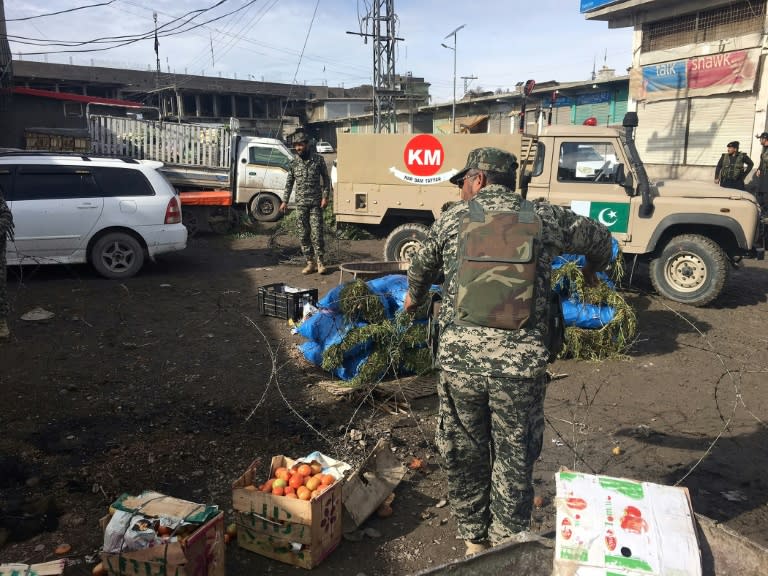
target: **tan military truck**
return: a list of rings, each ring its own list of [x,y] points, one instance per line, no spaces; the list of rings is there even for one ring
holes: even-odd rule
[[[744,258],[764,259],[760,208],[750,193],[720,187],[711,182],[672,181],[650,182],[633,140],[638,116],[630,112],[624,120],[624,129],[586,126],[550,126],[537,135],[462,134],[450,135],[418,134],[339,134],[334,208],[337,221],[384,228],[389,231],[384,250],[385,260],[407,260],[424,238],[428,227],[439,215],[443,204],[459,199],[459,190],[447,180],[464,166],[468,151],[478,146],[496,146],[513,152],[521,159],[520,188],[531,199],[544,199],[593,218],[608,226],[631,264],[648,261],[650,278],[657,292],[671,300],[696,306],[707,305],[721,293],[732,268]]]

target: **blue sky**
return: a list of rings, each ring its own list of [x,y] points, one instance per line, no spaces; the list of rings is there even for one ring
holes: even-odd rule
[[[563,82],[589,79],[592,69],[606,64],[622,75],[631,63],[632,29],[610,30],[605,22],[587,21],[579,11],[579,0],[539,0],[533,3],[516,0],[394,0],[398,38],[395,71],[404,74],[409,71],[431,83],[433,102],[451,101],[453,89],[453,50],[441,47],[441,42],[453,47],[453,38],[444,37],[458,27],[456,59],[457,97],[462,95],[466,75],[469,89],[513,89],[516,83],[532,78],[539,82],[554,80]],[[361,20],[371,9],[371,0],[225,0],[220,6],[194,19],[198,23],[242,7],[242,11],[192,31],[159,40],[162,71],[253,79],[278,82],[354,86],[372,82],[373,48],[371,41],[347,32],[361,32]],[[139,34],[153,29],[153,12],[157,12],[160,25],[189,11],[212,6],[221,0],[112,0],[109,5],[25,21],[12,20],[110,0],[15,0],[5,3],[8,34],[47,40],[89,40],[99,37]],[[123,47],[92,53],[62,53],[22,56],[26,59],[82,64],[155,70],[156,60],[151,38]],[[63,48],[32,46],[10,41],[15,58],[19,52],[57,51]]]

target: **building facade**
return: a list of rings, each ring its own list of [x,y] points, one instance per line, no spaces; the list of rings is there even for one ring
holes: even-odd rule
[[[766,101],[768,97],[768,72],[765,68],[765,45],[768,26],[766,19],[766,0],[617,0],[611,1],[581,0],[586,19],[607,21],[610,28],[633,27],[633,60],[630,75],[629,106],[638,112],[637,145],[651,176],[657,178],[713,179],[715,166],[729,141],[740,141],[740,149],[756,160],[762,150],[755,136],[766,129]]]

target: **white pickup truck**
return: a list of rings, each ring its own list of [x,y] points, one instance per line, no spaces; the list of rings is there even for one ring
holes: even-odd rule
[[[190,230],[207,229],[223,232],[230,228],[233,220],[232,207],[242,208],[255,220],[269,222],[280,219],[279,206],[283,198],[288,165],[294,154],[280,139],[238,135],[237,121],[233,119],[229,126],[185,124],[118,117],[91,115],[89,119],[92,153],[100,155],[156,160],[163,162],[162,172],[180,193],[184,222]]]

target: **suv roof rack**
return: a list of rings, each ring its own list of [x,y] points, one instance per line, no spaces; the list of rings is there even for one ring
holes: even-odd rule
[[[0,157],[23,156],[42,156],[51,157],[55,156],[74,157],[78,158],[84,161],[91,161],[95,158],[84,154],[73,152],[64,152],[42,151],[34,150],[26,151],[21,150],[17,151],[0,151]],[[117,156],[100,156],[96,159],[104,158],[109,159],[120,160],[126,163],[135,164],[139,163],[137,159],[131,157]]]

